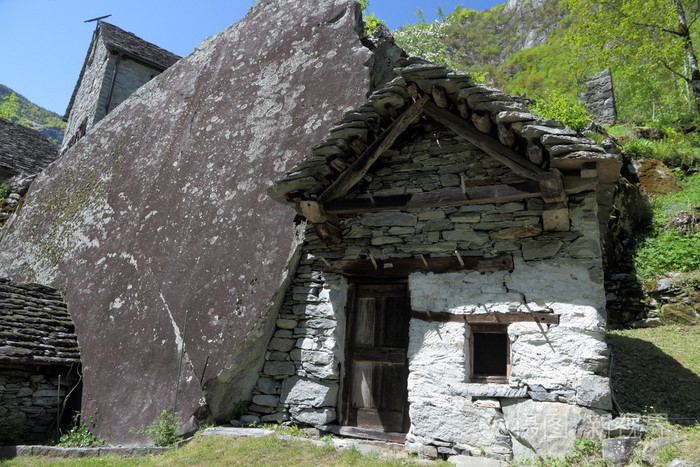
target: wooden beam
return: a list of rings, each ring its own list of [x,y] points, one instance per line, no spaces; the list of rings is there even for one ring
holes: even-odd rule
[[[542,173],[546,173],[542,169],[532,163],[513,150],[504,146],[496,139],[477,130],[473,124],[445,109],[441,109],[435,104],[428,102],[425,106],[425,113],[471,143],[476,146],[487,154],[508,167],[518,175],[531,180],[538,180],[538,176]]]
[[[468,204],[477,204],[506,202],[541,196],[539,184],[534,182],[523,182],[519,183],[471,187],[459,188],[446,188],[429,192],[381,197],[373,197],[373,199],[342,199],[327,203],[324,208],[328,214],[349,214],[363,212],[375,212],[394,209],[410,209],[467,205]]]
[[[298,202],[298,206],[297,211],[312,223],[321,223],[325,222],[329,220],[328,216],[324,210],[323,206],[316,201],[312,200],[303,200]]]
[[[552,313],[522,312],[471,314],[457,314],[442,312],[416,311],[412,311],[412,318],[426,321],[443,322],[457,322],[471,324],[509,324],[519,322],[537,322],[547,324],[559,324],[559,315]]]
[[[424,107],[428,102],[430,96],[424,95],[415,102],[380,135],[375,140],[363,153],[360,157],[349,166],[347,170],[340,174],[338,178],[318,197],[318,201],[322,204],[343,196],[364,177],[371,166],[383,153],[391,147],[396,140],[422,112]]]
[[[520,200],[542,196],[539,183],[531,182],[518,182],[520,183],[471,187],[457,188],[446,188],[429,192],[387,196],[382,197],[376,196],[369,199],[341,199],[330,202],[324,206],[326,213],[330,215],[349,215],[365,212],[379,212],[391,210],[413,209],[493,203],[500,203]],[[581,179],[577,177],[563,177],[564,194],[575,194],[587,191],[595,190],[597,183],[596,179]]]
[[[411,273],[418,272],[433,273],[470,272],[476,271],[481,272],[512,271],[514,266],[512,255],[503,255],[495,257],[478,257],[462,256],[464,266],[460,265],[456,257],[420,258],[398,258],[382,260],[377,259],[377,270],[369,259],[331,261],[330,266],[320,261],[314,263],[314,269],[326,272],[337,273],[350,276],[397,277],[404,277]]]

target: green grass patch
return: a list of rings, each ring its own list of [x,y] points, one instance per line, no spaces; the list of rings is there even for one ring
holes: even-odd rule
[[[332,445],[320,446],[304,441],[280,439],[274,436],[268,436],[257,438],[237,438],[221,436],[199,436],[183,447],[159,456],[142,457],[127,459],[108,457],[77,459],[34,457],[22,457],[0,462],[0,466],[5,467],[27,466],[32,467],[57,466],[67,465],[85,467],[99,466],[116,467],[139,465],[140,466],[207,466],[216,465],[239,466],[267,466],[278,465],[301,466],[393,466],[416,465],[414,459],[380,459],[375,455],[364,455],[354,449],[338,451]]]
[[[658,328],[636,329],[609,331],[608,340],[613,352],[612,383],[616,401],[624,413],[653,414],[668,415],[672,422],[680,424],[700,419],[700,330],[698,326],[663,326]]]
[[[682,211],[695,212],[695,207],[700,206],[700,173],[680,179],[683,191],[661,196],[655,196],[650,199],[654,218],[653,227],[648,236],[640,241],[635,257],[635,267],[638,274],[645,278],[652,278],[671,271],[682,272],[687,272],[700,269],[700,232],[680,231],[673,229],[666,230],[664,226],[675,213]]]

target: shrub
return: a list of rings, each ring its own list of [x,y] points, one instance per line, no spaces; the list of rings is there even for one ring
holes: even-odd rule
[[[591,116],[584,106],[573,98],[563,93],[557,92],[551,92],[546,94],[541,98],[537,99],[532,109],[536,113],[547,119],[557,119],[563,122],[567,126],[578,131],[582,131],[589,123]]]
[[[73,418],[73,425],[69,431],[61,436],[57,445],[64,447],[92,447],[99,446],[103,442],[93,433],[90,426],[94,427],[94,420],[91,416],[86,422],[80,413],[76,413]]]
[[[181,417],[178,415],[168,410],[163,410],[158,418],[145,428],[131,431],[137,434],[142,434],[152,439],[155,446],[161,447],[172,446],[183,438],[178,435],[178,428],[181,423]]]

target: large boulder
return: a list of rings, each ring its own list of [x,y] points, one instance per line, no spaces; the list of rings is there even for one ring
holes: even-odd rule
[[[270,0],[257,4],[243,20],[204,42],[190,55],[154,79],[116,109],[35,181],[19,218],[0,246],[0,272],[17,280],[42,282],[63,290],[82,349],[84,380],[82,412],[95,419],[98,434],[112,443],[138,441],[129,428],[141,428],[175,403],[184,418],[226,420],[237,401],[248,398],[262,367],[266,344],[274,326],[276,307],[292,270],[299,240],[293,224],[294,211],[267,198],[266,189],[326,136],[335,118],[363,103],[373,81],[366,63],[373,63],[371,51],[360,43],[361,19],[358,3],[345,0]]]

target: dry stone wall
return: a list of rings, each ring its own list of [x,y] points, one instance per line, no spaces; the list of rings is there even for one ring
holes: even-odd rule
[[[575,437],[584,433],[597,437],[596,423],[611,405],[606,375],[608,351],[604,341],[605,307],[596,196],[593,190],[568,197],[572,228],[567,232],[542,232],[543,201],[539,198],[503,203],[360,214],[340,220],[344,243],[334,246],[325,244],[308,227],[301,260],[282,307],[246,421],[290,420],[322,427],[339,421],[342,387],[348,282],[342,275],[323,273],[321,264],[341,260],[431,257],[479,256],[513,255],[514,270],[486,273],[408,274],[412,310],[457,314],[532,312],[553,312],[561,317],[558,325],[524,322],[508,326],[512,368],[509,384],[480,384],[469,382],[469,324],[411,319],[408,352],[409,371],[408,390],[411,425],[406,442],[409,449],[429,455],[465,453],[507,459],[532,455],[536,446],[539,453],[564,454]],[[468,183],[520,180],[477,149],[443,131],[415,132],[384,156],[348,197],[364,197],[432,191],[461,184],[460,174],[466,174]],[[562,424],[543,434],[540,417],[550,417]]]
[[[55,439],[56,428],[57,400],[62,404],[65,397],[77,382],[78,378],[76,371],[67,367],[56,367],[0,364],[0,421],[0,445],[29,444],[43,443]]]
[[[586,83],[587,91],[581,94],[581,99],[586,107],[593,115],[593,117],[597,122],[610,125],[615,123],[617,119],[617,115],[612,76],[610,69],[606,69],[601,72],[591,77]]]
[[[61,151],[65,151],[68,147],[74,143],[83,125],[87,128],[92,126],[106,114],[97,115],[97,108],[104,108],[104,102],[105,98],[101,96],[105,79],[109,81],[114,71],[114,63],[118,57],[111,55],[103,41],[93,41],[87,55],[84,69],[82,73],[80,82],[81,86],[77,89],[72,103],[71,114],[65,130],[63,144]]]

